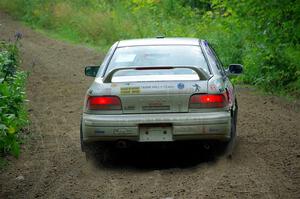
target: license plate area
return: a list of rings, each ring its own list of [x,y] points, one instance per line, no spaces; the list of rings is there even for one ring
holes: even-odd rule
[[[139,127],[139,141],[142,142],[166,142],[173,141],[173,135],[172,130],[173,132],[172,124],[140,124]]]

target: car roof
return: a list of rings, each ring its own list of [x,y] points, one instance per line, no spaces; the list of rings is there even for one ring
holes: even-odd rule
[[[170,38],[158,37],[156,38],[137,39],[125,40],[123,40],[119,41],[118,46],[119,47],[140,46],[153,45],[190,45],[199,46],[199,44],[200,40],[196,38]]]

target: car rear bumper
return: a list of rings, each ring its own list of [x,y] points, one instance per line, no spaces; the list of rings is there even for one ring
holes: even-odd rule
[[[170,138],[166,141],[189,140],[200,140],[204,139],[227,140],[230,138],[231,121],[231,116],[230,112],[224,112],[196,113],[185,113],[151,114],[102,115],[83,114],[82,121],[82,138],[84,142],[105,141],[128,140],[142,142],[146,141],[141,138],[142,130],[141,126],[146,125],[154,127],[158,127],[162,126],[162,129],[166,128],[170,133]],[[162,139],[156,141],[164,141],[162,134]]]

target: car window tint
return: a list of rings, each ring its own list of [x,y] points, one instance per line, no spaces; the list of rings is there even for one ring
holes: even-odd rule
[[[114,75],[112,79],[112,82],[121,82],[132,81],[130,82],[139,81],[159,81],[180,80],[198,80],[200,79],[198,75],[194,70],[190,69],[186,69],[174,68],[176,69],[145,70],[125,70],[117,71]]]
[[[124,47],[116,49],[116,50],[108,66],[108,71],[119,67],[142,66],[195,66],[200,67],[209,74],[208,66],[201,50],[199,46],[170,45],[172,46],[140,46]],[[175,73],[191,73],[191,70],[187,70],[177,69]]]
[[[191,69],[186,69],[174,68],[176,69],[172,69],[162,70],[163,69],[157,70],[124,70],[116,72],[114,76],[127,76],[144,75],[173,75],[190,74],[196,74],[196,72]]]

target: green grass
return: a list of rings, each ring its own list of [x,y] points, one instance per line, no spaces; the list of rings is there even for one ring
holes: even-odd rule
[[[18,158],[20,151],[20,145],[22,141],[22,130],[28,123],[27,116],[27,112],[25,102],[26,97],[25,92],[25,82],[27,77],[26,73],[18,69],[19,64],[19,60],[17,42],[8,42],[0,41],[0,108],[0,157],[4,155],[11,154]]]
[[[77,38],[71,36],[65,32],[59,32],[51,30],[47,30],[37,27],[32,27],[34,30],[40,33],[56,40],[63,41],[72,44],[79,45],[96,50],[97,52],[101,52],[102,53],[106,51],[107,51],[110,46],[106,47],[93,45],[94,44],[84,42]],[[29,26],[29,24],[25,22],[23,23],[28,26]]]

